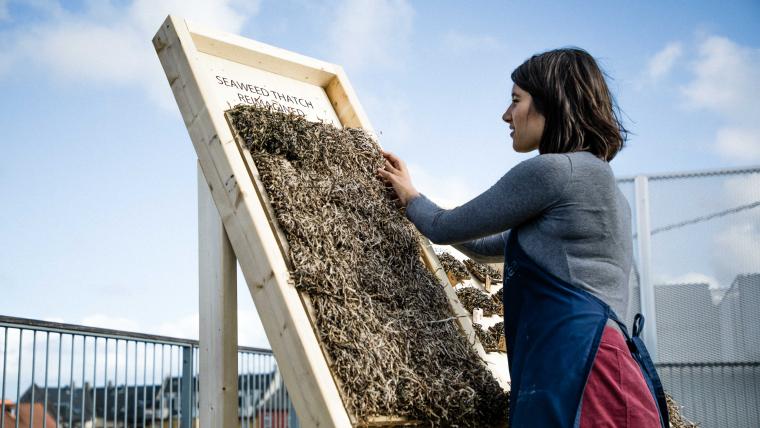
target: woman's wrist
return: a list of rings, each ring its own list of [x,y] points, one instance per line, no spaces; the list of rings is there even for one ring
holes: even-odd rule
[[[413,200],[421,196],[419,192],[415,190],[416,191],[411,192],[404,202],[403,206],[408,206]]]

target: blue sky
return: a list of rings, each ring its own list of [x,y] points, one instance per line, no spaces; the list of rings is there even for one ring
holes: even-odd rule
[[[555,2],[331,1],[325,2],[220,0],[215,2],[168,0],[100,1],[0,1],[0,202],[0,314],[190,337],[197,337],[197,214],[195,154],[149,39],[169,12],[209,26],[343,65],[384,146],[406,159],[421,190],[444,205],[457,205],[487,188],[515,164],[531,156],[512,153],[506,125],[499,119],[509,100],[511,71],[532,53],[573,44],[589,50],[612,78],[611,85],[633,134],[627,146],[611,164],[617,175],[709,169],[760,164],[760,30],[760,2]],[[239,279],[241,344],[267,346],[249,296]],[[760,232],[750,226],[749,235],[756,240]]]

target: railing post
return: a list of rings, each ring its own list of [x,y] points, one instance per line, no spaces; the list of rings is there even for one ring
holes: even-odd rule
[[[654,362],[659,361],[657,355],[657,327],[655,305],[655,295],[651,275],[651,233],[648,184],[648,176],[641,175],[635,177],[635,201],[636,223],[640,276],[640,292],[641,312],[645,318],[644,330],[642,334],[643,340]]]
[[[193,403],[191,402],[193,383],[193,346],[182,346],[182,353],[183,363],[182,368],[181,391],[180,416],[181,414],[180,427],[183,428],[192,428],[192,407]]]

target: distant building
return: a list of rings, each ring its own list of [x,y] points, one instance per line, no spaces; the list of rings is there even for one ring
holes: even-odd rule
[[[658,285],[654,287],[657,330],[657,343],[658,361],[670,363],[693,362],[717,362],[723,360],[720,341],[721,325],[719,309],[713,302],[712,295],[708,283],[688,283],[686,284],[676,284]]]
[[[92,427],[92,403],[90,398],[91,390],[86,384],[84,388],[73,388],[69,386],[50,388],[45,388],[33,384],[22,394],[19,400],[17,415],[19,419],[19,426],[28,426],[33,421],[34,428],[43,426],[43,421],[47,419],[46,427],[56,427],[59,420],[63,426],[69,426],[68,422],[71,421],[71,426],[86,428]]]
[[[109,385],[92,388],[87,384],[82,387],[65,386],[44,388],[35,384],[29,387],[20,398],[18,406],[7,400],[2,422],[4,427],[14,427],[19,416],[19,426],[29,427],[33,418],[33,428],[42,427],[45,420],[46,427],[99,428],[107,425],[116,427],[151,426],[155,420],[157,425],[169,418],[177,420],[181,417],[181,376],[166,378],[160,385]],[[265,415],[268,421],[278,421],[282,418],[295,418],[295,414],[284,401],[285,390],[279,375],[272,371],[262,373],[239,374],[238,379],[238,390],[239,418],[256,419],[258,426]],[[198,418],[199,393],[193,395],[194,404],[192,418]],[[192,379],[194,387],[198,387],[197,376]]]
[[[86,383],[83,389],[71,386],[53,387],[44,388],[34,384],[20,397],[18,410],[20,426],[28,426],[31,419],[32,398],[34,402],[34,427],[42,426],[42,415],[48,415],[47,427],[52,428],[57,426],[68,427],[91,428],[102,427],[106,425],[119,427],[130,426],[143,426],[142,421],[146,419],[146,425],[153,420],[153,409],[157,407],[156,418],[160,420],[161,403],[154,404],[154,397],[161,397],[161,385],[115,386],[109,383],[107,386],[92,388]]]
[[[256,414],[256,428],[296,428],[299,426],[297,417],[279,372],[276,372],[268,387],[264,392],[260,400],[257,405]]]
[[[654,286],[657,329],[658,363],[760,362],[760,273],[738,275],[728,289],[723,289],[718,292],[705,283],[663,284]],[[640,290],[633,276],[630,300],[630,312],[627,322],[630,331],[632,319],[636,312],[640,312]]]
[[[760,273],[748,274],[738,275],[719,303],[722,347],[725,353],[723,361],[760,362]]]
[[[238,378],[238,398],[240,417],[245,418],[251,418],[256,416],[256,411],[260,404],[264,398],[265,394],[271,387],[275,378],[275,372],[268,372],[264,373],[239,374]]]

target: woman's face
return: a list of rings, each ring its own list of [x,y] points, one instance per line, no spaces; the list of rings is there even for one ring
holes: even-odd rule
[[[510,134],[513,140],[513,149],[517,152],[523,153],[532,151],[538,148],[544,131],[545,121],[545,117],[536,110],[531,95],[515,84],[514,83],[512,91],[512,102],[501,118],[509,124],[512,131]]]

